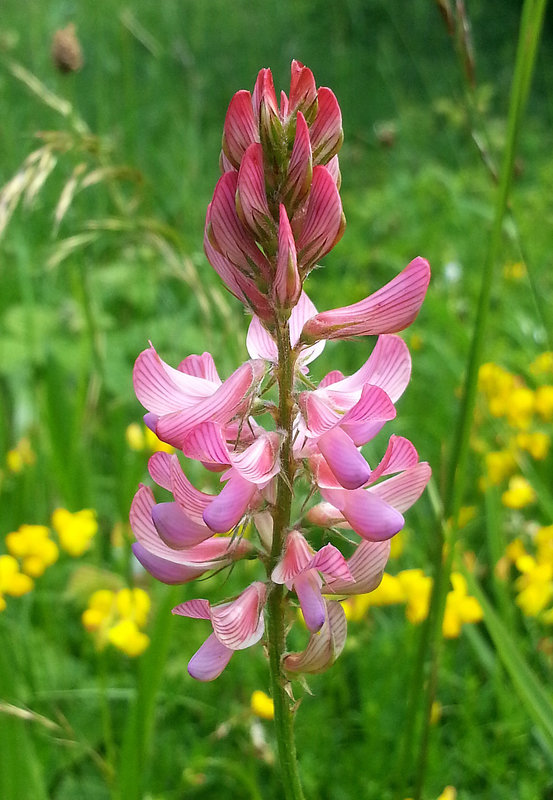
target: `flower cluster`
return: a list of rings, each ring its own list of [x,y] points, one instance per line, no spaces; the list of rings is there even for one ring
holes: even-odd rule
[[[508,546],[506,555],[509,561],[513,562],[520,575],[515,582],[517,593],[516,603],[521,609],[525,616],[537,617],[543,622],[549,625],[553,624],[553,525],[539,527],[533,534],[529,553],[521,539],[515,539]]]
[[[390,549],[390,539],[404,527],[404,512],[418,499],[430,477],[430,469],[407,439],[392,435],[381,463],[371,468],[360,450],[396,415],[395,404],[409,383],[411,364],[407,346],[396,334],[416,318],[431,276],[427,261],[416,257],[394,280],[354,305],[319,313],[303,289],[306,277],[342,236],[345,223],[339,192],[340,174],[337,154],[342,141],[341,113],[335,97],[328,88],[317,88],[310,70],[293,61],[290,92],[277,102],[270,69],[260,71],[253,93],[240,90],[230,102],[224,126],[220,177],[207,212],[204,246],[207,258],[227,287],[253,316],[246,339],[250,359],[222,381],[210,353],[187,356],[175,369],[163,361],[152,346],[139,355],[132,373],[136,395],[147,411],[144,422],[161,440],[221,477],[222,489],[216,493],[202,492],[187,479],[177,453],[155,452],[148,462],[152,481],[172,494],[172,500],[158,503],[150,487],[140,486],[130,512],[135,556],[152,575],[169,584],[184,583],[243,559],[257,558],[267,571],[236,597],[215,605],[204,599],[184,601],[174,609],[174,614],[206,620],[213,631],[188,664],[191,676],[210,681],[220,674],[235,651],[249,647],[264,638],[264,610],[268,596],[280,586],[299,603],[311,637],[304,652],[283,654],[282,665],[286,674],[319,672],[331,665],[343,648],[347,630],[341,600],[348,595],[370,592],[379,584]],[[374,351],[352,376],[331,370],[316,387],[309,377],[309,365],[322,351],[327,340],[378,334]],[[317,550],[308,537],[312,527],[338,531],[348,547],[347,558],[330,540]],[[316,502],[307,510],[294,500],[301,483]],[[275,403],[267,393],[275,383],[280,391]],[[258,536],[244,536],[252,528]]]
[[[96,590],[89,599],[88,605],[82,616],[82,624],[88,632],[94,634],[98,649],[102,649],[109,643],[130,657],[139,656],[149,645],[149,638],[142,630],[147,624],[151,603],[149,595],[143,590],[139,588],[129,589],[125,588],[116,592],[106,589]]]
[[[484,364],[480,368],[478,386],[482,401],[479,413],[479,421],[483,422],[487,415],[496,420],[492,445],[488,446],[481,433],[473,439],[474,448],[483,454],[485,472],[480,481],[480,487],[484,492],[488,487],[508,484],[502,494],[502,504],[511,509],[522,509],[536,500],[536,494],[530,483],[520,472],[520,466],[527,457],[541,463],[548,458],[551,442],[548,425],[553,419],[553,354],[545,351],[529,367],[529,382],[535,385],[533,389],[522,376],[513,374],[501,366],[492,362]]]
[[[20,565],[17,559],[13,556],[8,554],[0,555],[0,612],[6,608],[5,594],[14,597],[19,597],[31,591],[34,585],[32,578],[21,571]]]
[[[89,549],[98,530],[98,526],[95,511],[91,509],[83,509],[73,513],[63,508],[57,508],[52,515],[52,525],[58,535],[60,547],[72,557],[78,557]]]

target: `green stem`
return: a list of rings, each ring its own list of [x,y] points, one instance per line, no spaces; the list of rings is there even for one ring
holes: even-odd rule
[[[283,586],[270,582],[267,605],[268,619],[267,629],[271,685],[275,714],[275,728],[284,792],[286,800],[304,800],[299,776],[294,737],[294,711],[286,691],[287,680],[281,665],[286,646],[285,635],[285,599]],[[292,445],[294,360],[291,349],[288,322],[278,322],[276,332],[279,357],[277,377],[279,389],[279,404],[278,425],[284,436],[281,448],[281,471],[278,478],[276,503],[273,515],[273,538],[268,570],[269,576],[281,557],[287,532],[290,524],[292,500],[292,484],[294,476]]]

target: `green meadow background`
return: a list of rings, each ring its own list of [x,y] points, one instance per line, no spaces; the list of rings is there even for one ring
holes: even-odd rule
[[[237,655],[214,684],[197,684],[187,675],[186,663],[206,635],[203,624],[171,616],[170,607],[194,596],[220,597],[220,580],[169,589],[141,574],[131,557],[127,510],[139,481],[147,479],[147,453],[130,449],[125,430],[144,413],[132,391],[132,362],[150,339],[166,362],[177,365],[187,354],[211,351],[223,377],[244,360],[247,318],[205,259],[202,248],[205,211],[217,179],[223,117],[233,92],[253,86],[259,68],[271,66],[277,88],[288,91],[290,62],[296,57],[312,69],[318,85],[332,87],[342,107],[345,139],[340,156],[346,234],[305,287],[320,310],[357,301],[389,280],[418,254],[429,259],[434,274],[423,310],[404,338],[412,346],[413,379],[387,432],[408,436],[433,469],[434,484],[408,515],[406,547],[389,571],[418,568],[434,576],[444,543],[436,519],[451,463],[453,436],[497,207],[498,178],[509,139],[508,119],[521,13],[519,2],[466,0],[466,17],[447,2],[281,0],[278,4],[221,0],[22,2],[3,0],[0,16],[0,187],[33,167],[27,156],[43,147],[42,169],[18,201],[0,210],[0,469],[0,554],[5,535],[25,524],[49,525],[54,508],[95,510],[99,527],[90,550],[76,559],[63,553],[24,597],[6,596],[7,607],[0,615],[0,799],[5,800],[84,800],[281,798],[271,722],[251,716],[250,697],[256,689],[268,690],[268,671],[261,647]],[[467,569],[484,610],[484,620],[441,644],[431,628],[407,622],[404,607],[376,608],[350,626],[346,650],[331,670],[298,687],[297,744],[306,797],[324,800],[400,800],[415,796],[433,800],[450,784],[460,800],[549,800],[553,799],[552,625],[522,613],[515,602],[517,570],[509,564],[499,577],[496,567],[510,541],[521,536],[530,554],[534,528],[553,524],[552,460],[525,458],[518,466],[538,495],[534,504],[513,510],[500,502],[506,483],[482,491],[485,453],[510,437],[506,420],[491,417],[480,396],[475,416],[478,432],[463,469],[462,505],[474,507],[474,518],[445,547],[456,569]],[[514,175],[495,262],[482,354],[533,387],[529,364],[552,348],[553,296],[553,24],[550,13],[545,22],[515,158]],[[109,646],[99,652],[80,621],[91,591],[137,584],[152,596],[148,650],[135,659]],[[329,343],[312,370],[318,380],[330,369],[352,372],[366,360],[373,341]],[[71,21],[76,27],[85,63],[75,74],[60,74],[51,61],[52,36]],[[34,456],[18,471],[9,469],[8,454],[26,436]],[[227,596],[244,584],[237,568],[228,581]],[[425,710],[434,696],[440,710],[426,727]],[[380,437],[369,454],[378,460],[386,442]],[[473,59],[462,29],[470,23]],[[443,20],[450,7],[453,32]]]

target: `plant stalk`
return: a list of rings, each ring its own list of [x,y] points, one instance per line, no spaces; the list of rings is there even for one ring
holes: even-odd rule
[[[267,632],[272,696],[275,714],[275,727],[285,800],[304,800],[298,769],[294,736],[294,712],[286,688],[287,680],[281,665],[286,646],[285,637],[285,601],[284,586],[270,582],[267,605],[268,617]],[[278,428],[285,434],[280,450],[281,468],[277,484],[277,495],[273,518],[273,538],[268,571],[269,577],[281,557],[291,517],[292,489],[294,470],[292,447],[294,358],[291,347],[288,323],[278,320],[276,330],[276,336],[279,355],[277,373],[279,397]]]

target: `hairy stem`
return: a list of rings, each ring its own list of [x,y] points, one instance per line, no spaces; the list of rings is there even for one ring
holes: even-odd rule
[[[267,631],[272,694],[275,711],[275,726],[279,758],[286,800],[304,800],[299,776],[294,738],[294,713],[286,689],[286,678],[282,670],[281,664],[285,649],[285,604],[284,587],[271,582],[267,601],[268,619]],[[279,355],[277,373],[277,379],[279,390],[278,427],[284,434],[280,455],[281,461],[281,471],[278,478],[276,503],[273,515],[273,539],[269,567],[269,576],[281,557],[287,532],[290,525],[294,471],[292,448],[294,358],[291,349],[288,322],[277,322],[276,336]]]

